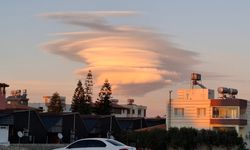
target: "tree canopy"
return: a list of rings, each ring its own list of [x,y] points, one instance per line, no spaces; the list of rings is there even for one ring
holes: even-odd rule
[[[52,96],[50,100],[50,102],[48,106],[48,112],[56,112],[58,113],[63,111],[63,107],[59,93],[55,92]]]

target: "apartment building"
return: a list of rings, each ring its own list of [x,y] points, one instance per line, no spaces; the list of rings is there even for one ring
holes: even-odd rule
[[[199,74],[192,74],[192,83],[190,89],[181,89],[177,91],[177,96],[175,99],[171,99],[171,95],[167,108],[167,121],[166,119],[167,128],[172,127],[191,127],[199,129],[225,130],[230,130],[234,129],[242,136],[245,141],[249,146],[250,134],[250,127],[248,124],[248,120],[250,120],[250,104],[248,100],[242,99],[236,97],[238,92],[236,89],[222,87],[218,88],[218,98],[215,97],[215,93],[213,89],[208,89],[200,83],[201,77]]]
[[[117,117],[146,117],[146,111],[147,107],[146,106],[138,105],[134,103],[134,99],[128,99],[128,103],[126,104],[118,104],[118,100],[117,99],[113,99],[111,100],[112,102],[112,112],[114,113],[111,113]]]

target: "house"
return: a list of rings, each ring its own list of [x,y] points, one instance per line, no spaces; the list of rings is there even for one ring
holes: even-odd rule
[[[166,116],[167,116],[166,123],[167,128],[172,127],[191,127],[199,129],[224,130],[236,130],[240,136],[242,136],[245,142],[249,142],[249,136],[250,126],[248,125],[248,121],[250,118],[250,104],[248,100],[242,99],[236,97],[238,92],[236,89],[222,87],[218,88],[218,93],[219,97],[215,98],[214,90],[208,89],[203,85],[201,83],[201,75],[193,73],[191,78],[192,84],[190,89],[182,89],[177,91],[177,98],[171,100],[171,94],[170,96]]]
[[[41,118],[41,119],[45,126],[48,133],[48,137],[47,142],[50,143],[61,143],[59,142],[65,143],[69,143],[82,138],[86,138],[88,136],[88,132],[86,127],[81,118],[80,117],[79,113],[41,113],[39,114]],[[61,140],[59,135],[59,134],[61,135]]]
[[[10,143],[20,143],[18,142],[25,143],[46,143],[47,136],[47,132],[45,127],[41,121],[36,111],[32,110],[11,110],[7,111],[5,110],[0,112],[0,126],[4,126],[7,127],[8,131],[8,139]],[[19,135],[17,134],[20,133]]]

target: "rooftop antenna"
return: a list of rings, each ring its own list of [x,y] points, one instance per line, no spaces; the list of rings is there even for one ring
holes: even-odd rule
[[[201,74],[196,73],[192,73],[191,76],[192,84],[192,88],[193,90],[195,86],[198,86],[202,88],[202,89],[206,89],[206,88],[203,84],[202,86],[201,79]]]

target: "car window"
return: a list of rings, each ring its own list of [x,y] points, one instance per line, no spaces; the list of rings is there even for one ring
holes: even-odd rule
[[[108,139],[109,140],[105,140],[115,146],[126,146],[124,144],[114,140]]]
[[[67,147],[67,148],[71,149],[69,148],[81,148],[88,147],[88,141],[84,140],[80,141],[78,141],[72,144]]]
[[[106,144],[104,142],[97,140],[88,140],[88,147],[106,147]]]

